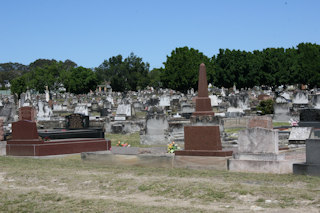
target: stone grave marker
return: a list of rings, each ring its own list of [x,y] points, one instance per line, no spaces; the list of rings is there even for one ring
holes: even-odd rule
[[[247,128],[251,128],[258,127],[269,129],[273,129],[272,118],[267,116],[255,116],[251,117],[248,121],[248,123]]]
[[[312,131],[312,127],[292,127],[291,130],[289,137],[289,144],[304,144],[307,139],[309,139]]]
[[[301,110],[300,111],[300,118],[299,127],[309,127],[320,128],[320,109],[303,109]]]
[[[320,139],[307,139],[306,142],[306,162],[304,163],[299,163],[293,164],[293,173],[296,174],[300,174],[316,176],[320,176]]]
[[[232,151],[223,151],[220,136],[220,130],[218,124],[213,126],[184,126],[184,132],[185,150],[180,150],[175,152],[175,155],[200,156],[211,156],[224,157],[232,155]],[[212,111],[210,98],[208,96],[208,88],[206,72],[206,68],[203,62],[200,66],[199,70],[198,91],[198,95],[196,99],[196,108],[194,113],[193,111],[192,117],[199,118],[204,118],[212,119],[214,116],[214,112]]]
[[[248,128],[239,132],[238,143],[238,153],[233,155],[233,159],[229,159],[229,168],[231,171],[242,172],[248,172],[271,173],[292,173],[292,166],[293,162],[285,161],[284,154],[279,154],[279,142],[278,131],[272,129],[272,122],[271,118],[267,117],[253,117],[248,123]]]
[[[89,116],[87,116],[80,114],[73,114],[66,116],[66,128],[69,129],[79,129],[88,128],[89,126]]]
[[[27,106],[19,108],[19,120],[26,120],[35,121],[35,110],[34,108],[29,106]]]

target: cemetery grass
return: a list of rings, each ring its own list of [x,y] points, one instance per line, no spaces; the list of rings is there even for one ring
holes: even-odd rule
[[[290,126],[289,122],[273,122],[273,127],[277,127],[286,126]]]
[[[140,136],[139,132],[135,132],[137,133],[125,134],[109,134],[111,133],[106,134],[105,138],[110,139],[111,141],[111,146],[117,146],[119,140],[122,143],[127,143],[132,147],[162,147],[167,145],[150,145],[140,144]]]
[[[257,209],[268,211],[302,212],[303,211],[316,212],[320,211],[320,178],[300,175],[276,175],[270,174],[236,173],[224,171],[176,169],[107,166],[96,162],[82,161],[79,155],[71,155],[61,158],[39,159],[26,158],[0,157],[0,212],[235,212],[246,212]]]

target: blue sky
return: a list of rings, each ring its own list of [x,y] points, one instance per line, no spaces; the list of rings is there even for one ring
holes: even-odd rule
[[[217,54],[220,48],[238,49],[247,51],[260,50],[269,47],[293,47],[302,42],[308,42],[320,44],[320,1],[316,0],[222,0],[218,1],[212,0],[157,0],[126,0],[110,1],[104,0],[0,0],[0,63],[13,62],[28,64],[39,58],[62,60],[70,59],[79,65],[90,68],[98,66],[106,59],[119,54],[126,57],[132,52],[142,58],[144,62],[149,62],[151,68],[159,68],[176,47],[188,46],[199,50],[209,57]]]

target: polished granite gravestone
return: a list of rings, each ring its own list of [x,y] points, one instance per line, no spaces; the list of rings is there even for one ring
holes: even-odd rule
[[[84,152],[101,151],[110,150],[111,146],[111,141],[105,139],[103,130],[99,129],[74,129],[70,130],[66,129],[54,130],[40,130],[38,133],[36,123],[30,120],[25,120],[22,115],[22,120],[12,123],[12,134],[7,141],[6,150],[6,155],[21,156],[42,156],[55,155],[79,153]],[[72,127],[84,127],[77,122],[76,126]]]
[[[316,176],[320,176],[320,139],[307,139],[306,142],[306,162],[304,163],[299,163],[293,164],[293,173],[295,174],[299,174]]]
[[[304,109],[300,111],[300,116],[299,127],[309,127],[320,128],[320,109]]]
[[[232,155],[232,151],[226,151],[222,150],[219,126],[184,126],[184,136],[185,146],[184,150],[175,151],[175,155],[200,156],[211,156],[224,157]],[[198,96],[196,99],[196,111],[192,113],[192,117],[196,117],[200,118],[206,117],[211,118],[215,115],[211,107],[211,101],[208,95],[207,79],[206,74],[206,69],[204,64],[202,63],[199,70],[198,92]]]
[[[69,129],[79,129],[88,128],[89,126],[89,116],[86,116],[82,114],[74,113],[76,114],[73,114],[66,116],[66,128]]]

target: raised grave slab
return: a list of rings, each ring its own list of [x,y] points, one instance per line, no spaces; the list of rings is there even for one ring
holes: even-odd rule
[[[305,144],[305,141],[310,138],[311,133],[312,131],[312,127],[292,127],[291,130],[289,137],[289,139],[288,139],[290,144]]]
[[[45,134],[45,131],[39,134],[36,127],[36,123],[28,120],[23,120],[12,123],[12,134],[11,139],[7,140],[6,151],[6,155],[21,156],[40,156],[55,155],[68,154],[79,153],[89,151],[94,151],[109,150],[111,147],[111,140],[104,140],[104,134],[97,138],[89,138],[88,134],[86,138],[73,138],[59,139],[53,140],[47,136],[43,138],[40,137],[42,133]],[[58,132],[46,132],[53,137],[59,138],[60,137]],[[70,137],[75,137],[76,131],[71,131]],[[67,132],[62,132],[64,138],[66,136]],[[84,133],[79,130],[79,135]]]

